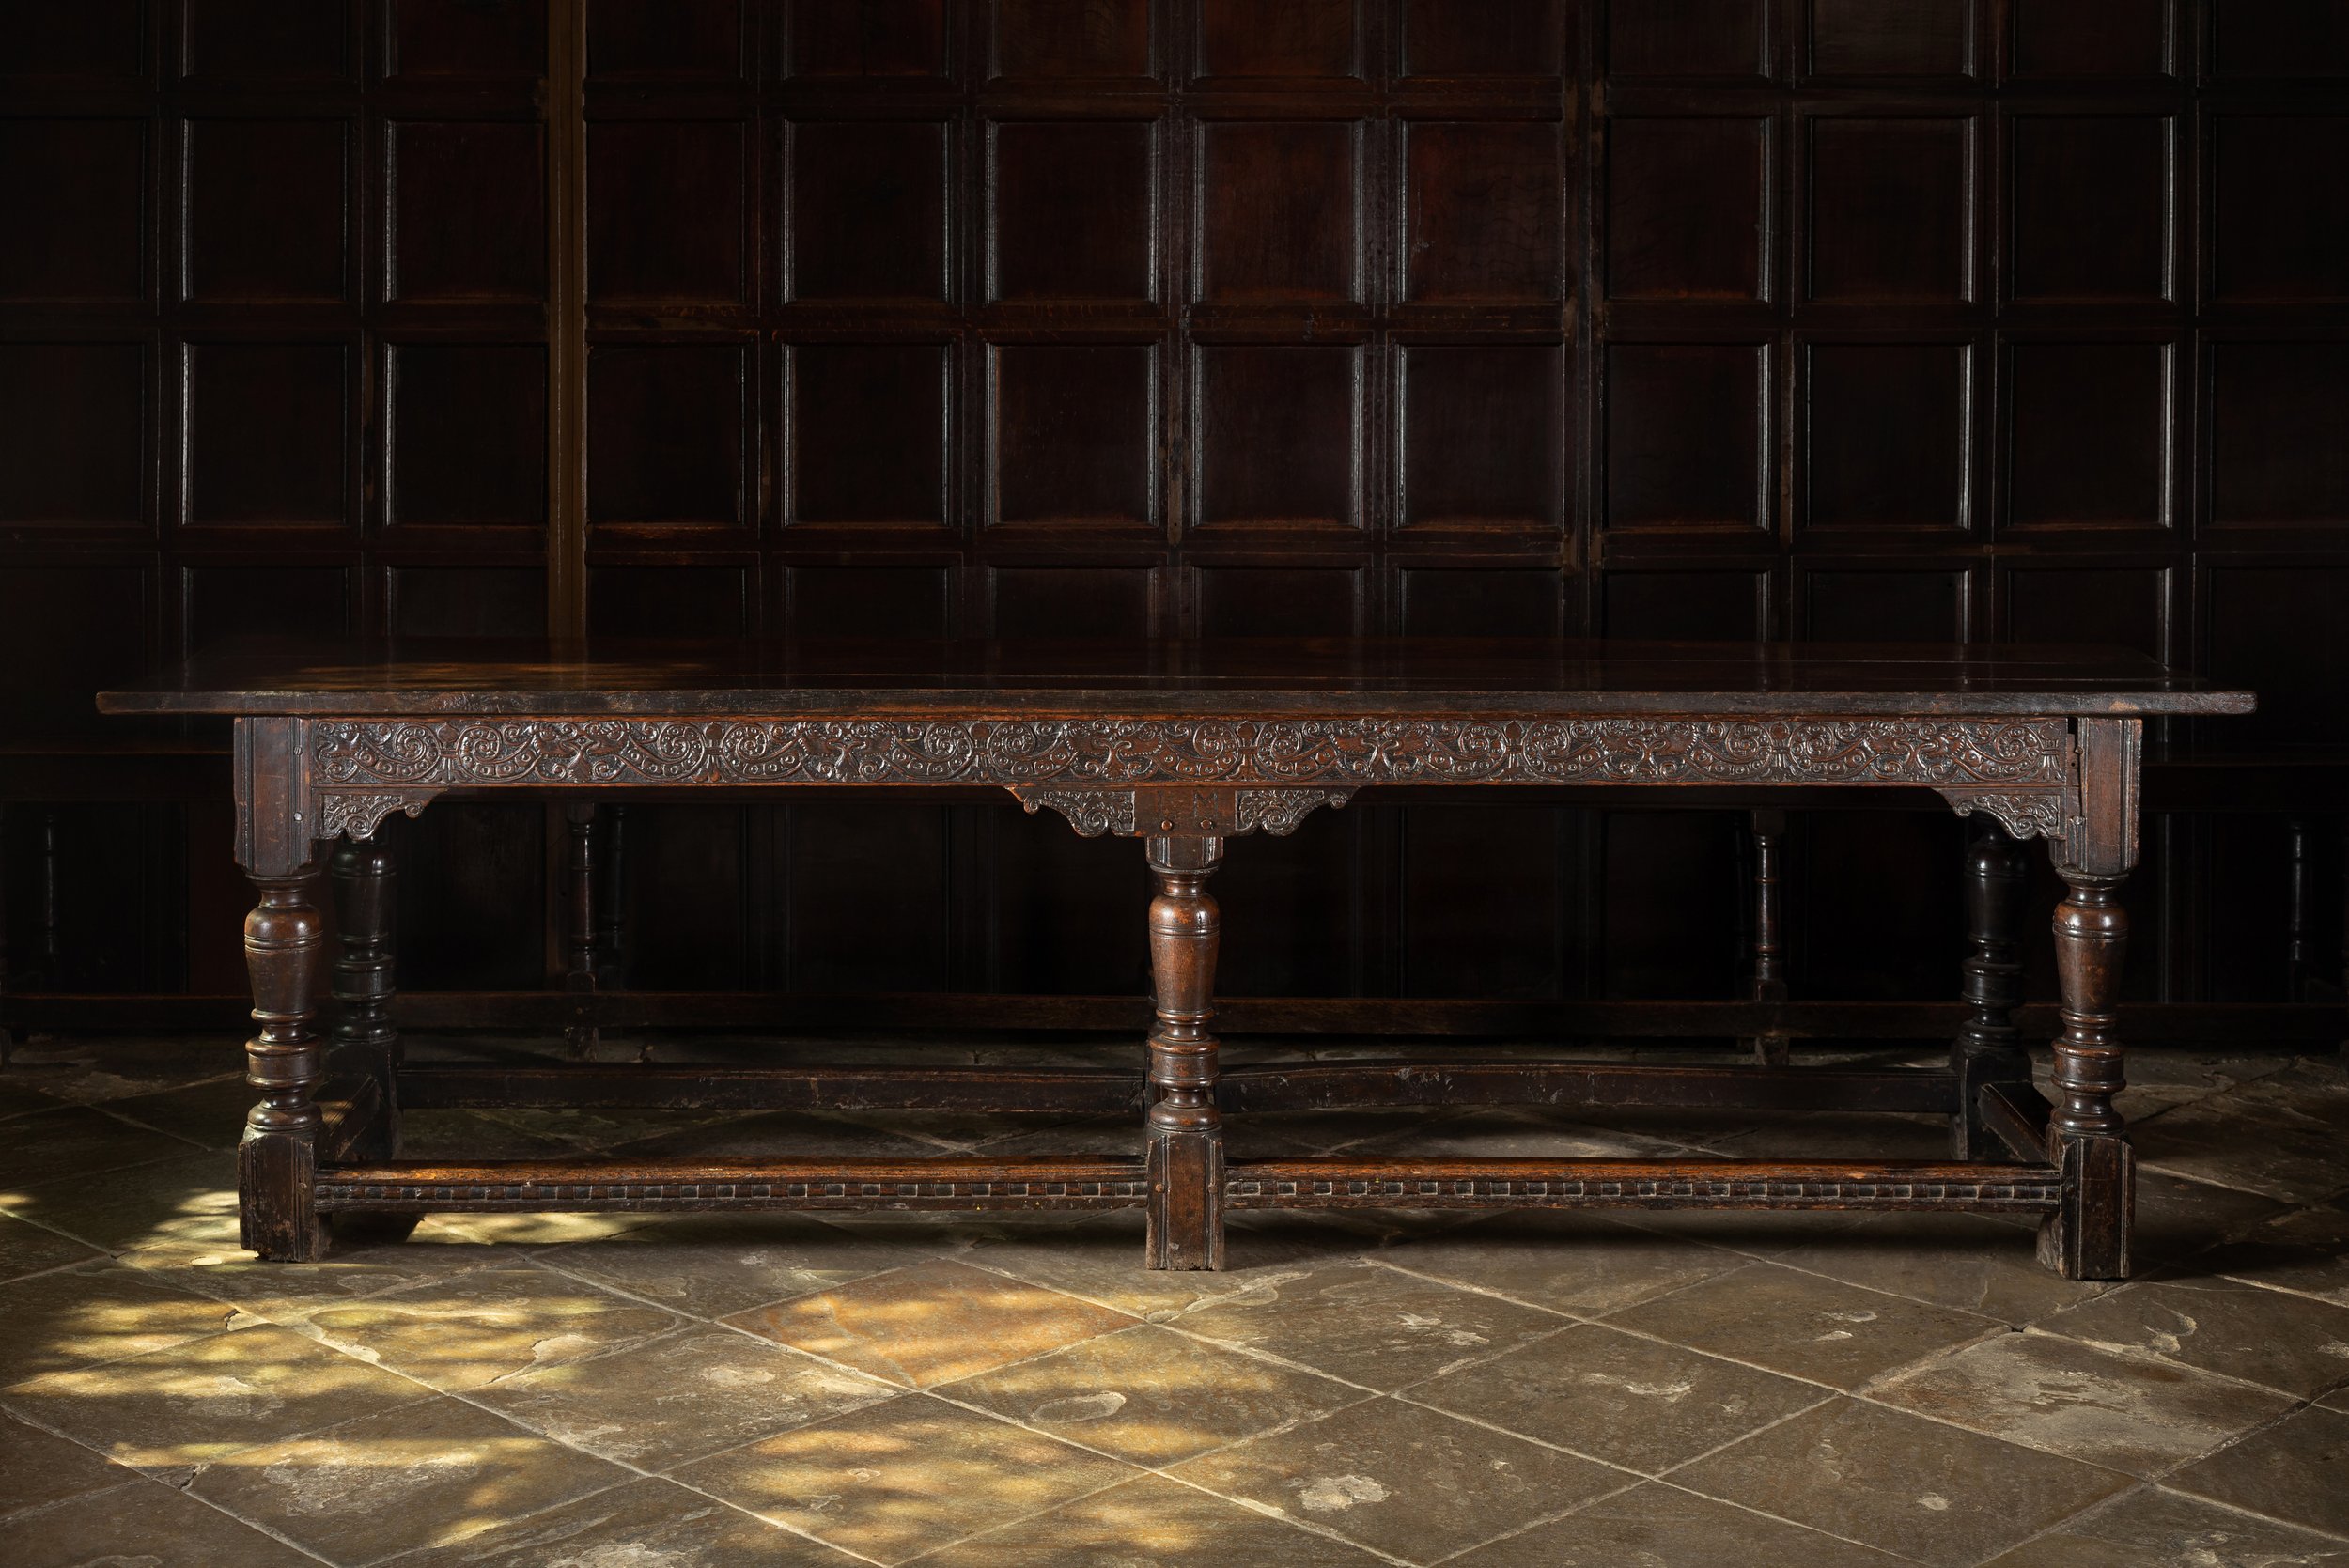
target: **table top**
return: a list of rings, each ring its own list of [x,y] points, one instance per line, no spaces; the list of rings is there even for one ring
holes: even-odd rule
[[[551,644],[544,642],[419,639],[383,644],[241,643],[189,660],[146,684],[98,695],[105,713],[340,717],[498,715],[556,719],[646,716],[804,718],[832,716],[957,714],[1220,718],[1332,715],[1484,715],[2134,716],[2249,713],[2254,696],[2170,671],[2140,654],[2112,648],[2010,645],[1646,644],[1487,639],[1338,639],[1108,642],[846,640]]]

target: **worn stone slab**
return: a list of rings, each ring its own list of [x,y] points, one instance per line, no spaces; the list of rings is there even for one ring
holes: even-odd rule
[[[1246,1293],[1208,1302],[1176,1319],[1183,1331],[1275,1356],[1375,1389],[1390,1390],[1564,1328],[1571,1320],[1554,1313],[1372,1265],[1336,1265],[1305,1271],[1291,1279],[1268,1277]]]
[[[1674,1568],[1735,1564],[1739,1568],[1895,1568],[1906,1560],[1875,1549],[1652,1481],[1595,1501],[1566,1515],[1447,1560],[1446,1568]]]
[[[2313,1406],[2300,1409],[2220,1452],[2164,1478],[2168,1486],[2263,1515],[2341,1536],[2349,1536],[2349,1413]]]
[[[1874,1290],[2017,1326],[2105,1293],[2109,1283],[2067,1281],[2037,1262],[2032,1231],[1985,1216],[1959,1214],[1882,1214],[1819,1237],[1778,1257],[1783,1265]]]
[[[682,1468],[676,1479],[752,1513],[886,1565],[895,1563],[1134,1477],[1133,1467],[1028,1430],[916,1393],[753,1443]]]
[[[1132,1568],[1160,1564],[1277,1565],[1281,1568],[1374,1568],[1385,1560],[1354,1545],[1160,1477],[1146,1476],[978,1536],[922,1560],[922,1568]]]
[[[1655,1474],[1830,1397],[1825,1389],[1596,1325],[1584,1325],[1404,1389],[1407,1398],[1644,1473]]]
[[[235,1307],[139,1271],[101,1263],[19,1280],[0,1286],[0,1387],[47,1373],[131,1357],[228,1328],[238,1316]]]
[[[2044,1320],[2042,1329],[2108,1348],[2152,1357],[2263,1385],[2300,1397],[2313,1397],[2349,1384],[2349,1308],[2217,1278],[2186,1278],[2144,1281]]]
[[[443,1395],[235,1454],[204,1467],[188,1486],[192,1494],[295,1543],[332,1563],[356,1568],[413,1548],[459,1542],[499,1523],[619,1484],[629,1472],[515,1426],[484,1410]]]
[[[6,1138],[0,1140],[0,1188],[36,1190],[44,1184],[81,1179],[188,1154],[194,1146],[186,1141],[127,1123],[90,1106],[70,1105],[9,1120]]]
[[[366,1356],[440,1389],[456,1390],[479,1387],[525,1371],[583,1358],[653,1338],[679,1327],[681,1320],[669,1312],[605,1292],[580,1281],[523,1264],[474,1269],[445,1280],[315,1312],[307,1320],[328,1342]]]
[[[671,1215],[612,1237],[552,1249],[543,1256],[547,1265],[649,1301],[688,1316],[715,1319],[827,1289],[919,1262],[923,1253],[879,1239],[854,1235],[814,1217],[788,1214]]]
[[[497,1412],[568,1445],[644,1469],[658,1472],[697,1457],[890,1397],[896,1389],[752,1336],[720,1328],[691,1328],[599,1357],[522,1372],[474,1391],[471,1397]]]
[[[2247,1232],[2234,1240],[2195,1260],[2195,1269],[2276,1289],[2317,1297],[2349,1308],[2349,1204],[2330,1203],[2296,1210]]]
[[[1968,1568],[2131,1484],[2123,1474],[1847,1398],[1839,1398],[1673,1472],[1673,1483],[1828,1533],[1887,1550],[1938,1568]]]
[[[1159,1466],[1305,1420],[1367,1397],[1363,1389],[1212,1345],[1146,1324],[1096,1338],[1049,1355],[939,1388],[940,1395],[983,1408],[1066,1440],[1143,1465]]]
[[[81,1241],[0,1213],[0,1283],[68,1266],[95,1263],[106,1256],[102,1251]]]
[[[5,1542],[9,1529],[6,1522],[12,1515],[91,1492],[122,1485],[138,1479],[136,1473],[113,1464],[88,1449],[8,1417],[0,1415],[0,1542]]]
[[[1169,1475],[1221,1495],[1239,1498],[1410,1562],[1430,1562],[1522,1528],[1634,1481],[1628,1474],[1423,1407],[1379,1398],[1292,1429],[1171,1467]]]
[[[1791,1375],[1847,1389],[2000,1328],[1996,1320],[1861,1288],[1769,1263],[1757,1263],[1612,1315],[1611,1321],[1639,1332]]]
[[[1128,1314],[951,1261],[934,1261],[876,1276],[841,1288],[734,1316],[726,1321],[738,1327],[906,1387],[926,1388],[972,1375],[1129,1326],[1136,1321]]]
[[[1746,1265],[1745,1255],[1700,1242],[1661,1236],[1600,1215],[1535,1211],[1490,1216],[1448,1233],[1400,1242],[1378,1254],[1379,1261],[1395,1267],[1491,1292],[1544,1309],[1583,1316],[1599,1316]]]
[[[0,1544],[6,1545],[9,1568],[316,1568],[317,1560],[167,1485],[140,1479],[126,1485],[86,1495],[0,1525]]]
[[[2349,1543],[2155,1487],[2146,1485],[2125,1493],[1997,1558],[1983,1568],[2349,1568]]]
[[[2291,1406],[2291,1398],[2173,1364],[2117,1353],[2052,1333],[2003,1335],[1877,1385],[1872,1396],[1886,1403],[2006,1439],[2148,1478],[2211,1451]]]
[[[853,1568],[860,1560],[665,1480],[642,1479],[495,1527],[450,1546],[428,1548],[397,1559],[398,1568]]]
[[[275,1326],[267,1325],[182,1343],[124,1360],[52,1374],[0,1390],[0,1405],[128,1466],[154,1473],[180,1474],[254,1447],[416,1402],[428,1393],[416,1384]]]

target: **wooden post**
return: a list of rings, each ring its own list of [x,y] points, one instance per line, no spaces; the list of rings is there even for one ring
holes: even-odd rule
[[[1774,808],[1752,811],[1753,880],[1751,997],[1757,1003],[1782,1003],[1787,1000],[1781,881],[1781,852],[1787,827],[1786,813]],[[1789,1040],[1783,1033],[1759,1034],[1751,1043],[1757,1065],[1781,1067],[1791,1065]]]
[[[376,1132],[363,1148],[364,1158],[395,1159],[399,1154],[398,1074],[404,1053],[391,1010],[396,994],[395,954],[396,864],[389,849],[379,838],[363,844],[340,841],[331,856],[330,869],[334,884],[340,950],[332,966],[332,993],[341,1009],[333,1038],[338,1050],[350,1047],[377,1080],[382,1107]]]
[[[2053,918],[2062,1030],[2054,1043],[2056,1099],[2047,1136],[2063,1178],[2062,1206],[2043,1222],[2039,1245],[2041,1260],[2072,1280],[2112,1280],[2127,1278],[2133,1211],[2133,1155],[2114,1099],[2125,1082],[2116,1014],[2129,924],[2117,892],[2136,862],[2140,721],[2087,719],[2077,721],[2080,810],[2055,848],[2056,868],[2068,889]]]
[[[1157,891],[1149,908],[1149,934],[1157,1019],[1148,1040],[1148,1080],[1156,1095],[1146,1113],[1148,1197],[1146,1257],[1152,1268],[1190,1270],[1221,1268],[1223,1258],[1222,1198],[1224,1159],[1221,1116],[1215,1099],[1217,1043],[1208,1030],[1220,935],[1219,908],[1204,885],[1221,859],[1222,840],[1212,837],[1150,837],[1146,853]]]
[[[2311,970],[2310,939],[2311,893],[2310,838],[2310,822],[2297,815],[2286,820],[2287,860],[2286,999],[2295,1002],[2305,1001]]]
[[[43,809],[41,820],[40,854],[41,886],[39,970],[41,986],[50,990],[60,990],[62,963],[59,929],[59,861],[57,812],[54,806]]]
[[[566,1027],[566,1039],[573,1055],[583,1058],[592,1052],[599,1039],[595,1006],[596,978],[596,843],[597,809],[593,803],[574,802],[565,806],[568,838],[566,895],[568,899],[565,988],[573,997],[571,1020]]]
[[[319,1042],[313,1029],[315,984],[323,926],[309,898],[313,871],[306,864],[291,875],[254,875],[261,901],[245,921],[244,942],[254,998],[252,1015],[258,1031],[247,1044],[247,1081],[262,1093],[249,1114],[241,1148],[241,1244],[267,1261],[309,1262],[323,1254],[323,1237],[313,1197],[317,1139],[322,1118],[312,1098],[321,1072]]]
[[[2027,888],[2027,864],[2019,846],[1990,813],[1973,813],[1963,883],[1969,949],[1963,964],[1962,998],[1968,1012],[1951,1048],[1951,1069],[1957,1079],[1958,1104],[1952,1116],[1952,1156],[1959,1160],[2006,1158],[2007,1149],[1983,1121],[1979,1103],[1982,1087],[1992,1083],[2030,1085],[2030,1063],[2012,1014],[2021,1000],[2020,915]]]

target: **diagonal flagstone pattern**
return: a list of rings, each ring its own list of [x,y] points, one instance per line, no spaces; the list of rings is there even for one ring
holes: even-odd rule
[[[1443,1562],[1465,1568],[2349,1568],[2349,1098],[2330,1065],[2189,1049],[2131,1052],[2150,1143],[2173,1114],[2180,1166],[2140,1184],[2140,1278],[2123,1287],[2067,1285],[2035,1266],[2029,1224],[1968,1217],[1824,1214],[1245,1214],[1233,1225],[1228,1272],[1155,1275],[1139,1267],[1140,1214],[499,1215],[428,1218],[405,1243],[345,1235],[323,1266],[258,1265],[235,1246],[233,1153],[209,1149],[241,1091],[216,1070],[234,1042],[37,1042],[0,1075],[0,1141],[16,1135],[18,1184],[0,1196],[0,1568],[266,1568],[323,1562],[390,1568],[1342,1568]],[[863,1154],[966,1141],[1126,1147],[1123,1122],[1015,1132],[983,1119],[438,1112],[419,1125],[474,1154],[806,1136]],[[1427,1148],[1614,1137],[1589,1116],[1474,1112],[1424,1125]],[[1411,1148],[1421,1117],[1280,1117],[1254,1130],[1267,1146]],[[1822,1126],[1647,1117],[1634,1137],[1800,1143]],[[469,1046],[521,1062],[562,1047],[508,1038]]]

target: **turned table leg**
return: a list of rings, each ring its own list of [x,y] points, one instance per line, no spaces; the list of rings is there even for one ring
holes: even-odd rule
[[[244,939],[257,1032],[247,1044],[247,1081],[262,1093],[249,1114],[240,1152],[241,1245],[267,1260],[306,1262],[322,1255],[323,1238],[313,1198],[320,1114],[312,1098],[321,1073],[319,1040],[313,1030],[315,984],[322,940],[322,922],[309,899],[312,868],[304,866],[289,875],[254,875],[261,901],[245,921]]]
[[[340,842],[330,858],[341,944],[332,968],[332,993],[341,1009],[334,1036],[336,1048],[349,1048],[377,1080],[382,1109],[363,1155],[373,1159],[397,1158],[399,1152],[397,1082],[403,1051],[391,1011],[396,993],[394,943],[396,868],[392,853],[379,839],[365,843]]]
[[[2137,720],[2077,720],[2079,805],[2063,839],[2050,846],[2066,892],[2053,918],[2062,1028],[2054,1044],[2054,1102],[2046,1138],[2063,1178],[2063,1204],[2043,1222],[2038,1249],[2043,1262],[2075,1280],[2109,1280],[2128,1277],[2135,1162],[2114,1098],[2124,1086],[2123,1053],[2116,1025],[2128,923],[2117,891],[2136,863],[2141,723]]]
[[[2116,1006],[2129,923],[2115,894],[2120,877],[2101,877],[2063,868],[2067,893],[2054,916],[2063,1033],[2054,1042],[2056,1103],[2049,1126],[2050,1141],[2064,1174],[2064,1206],[2044,1223],[2039,1243],[2042,1260],[2072,1279],[2101,1280],[2127,1277],[2133,1199],[2133,1156],[2114,1097],[2124,1086],[2123,1053],[2116,1030]]]
[[[1223,1144],[1220,1112],[1216,1105],[1217,1043],[1206,1028],[1213,1016],[1212,992],[1219,940],[1219,907],[1204,887],[1221,858],[1222,841],[1213,837],[1150,837],[1147,853],[1156,891],[1149,910],[1149,934],[1157,1020],[1148,1039],[1148,1080],[1154,1095],[1146,1114],[1147,1208],[1147,1265],[1155,1269],[1219,1269],[1223,1264]]]
[[[2007,1149],[1983,1122],[1980,1107],[1981,1091],[1987,1084],[2030,1085],[2030,1063],[2012,1012],[2021,1000],[2020,916],[2027,889],[2027,863],[2019,845],[1988,812],[1970,816],[1972,830],[1964,871],[1968,949],[1963,967],[1962,999],[1968,1012],[1951,1048],[1951,1070],[1956,1079],[1957,1107],[1952,1115],[1952,1157],[1969,1161],[2006,1157]]]

